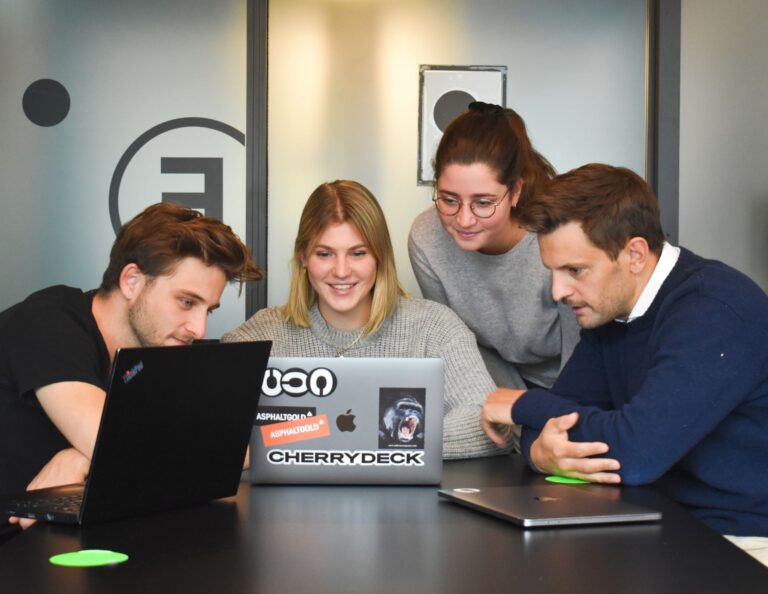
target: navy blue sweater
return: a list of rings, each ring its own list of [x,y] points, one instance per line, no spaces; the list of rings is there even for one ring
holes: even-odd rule
[[[727,534],[768,536],[768,296],[746,276],[717,261],[705,260],[682,248],[678,261],[646,314],[628,324],[611,322],[599,328],[581,331],[581,340],[551,391],[533,389],[521,397],[513,408],[513,421],[523,425],[522,449],[530,463],[530,446],[548,419],[578,410],[581,419],[568,435],[574,441],[603,441],[610,446],[609,456],[620,460],[622,483],[634,485],[656,482],[657,486],[717,531]]]

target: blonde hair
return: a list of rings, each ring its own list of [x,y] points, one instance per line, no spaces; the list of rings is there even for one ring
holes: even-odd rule
[[[321,184],[311,194],[302,212],[291,265],[291,278],[288,301],[283,309],[285,319],[301,327],[310,327],[309,312],[317,298],[302,261],[318,238],[329,225],[347,222],[354,226],[369,248],[377,263],[376,280],[373,289],[371,312],[364,331],[364,336],[372,335],[395,310],[399,296],[406,296],[398,281],[392,246],[384,214],[378,202],[371,192],[361,184],[350,180],[338,180],[333,182]]]

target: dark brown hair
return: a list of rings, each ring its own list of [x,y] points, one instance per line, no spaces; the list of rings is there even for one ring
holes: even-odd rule
[[[251,252],[227,225],[215,218],[204,216],[194,210],[171,203],[158,203],[149,207],[120,228],[111,250],[109,264],[103,276],[100,291],[109,292],[118,286],[120,274],[126,265],[135,263],[145,275],[153,278],[172,272],[179,261],[187,257],[199,258],[205,265],[219,267],[224,273],[228,282],[238,281],[241,286],[244,282],[259,280],[263,277],[262,270],[252,261]]]
[[[525,123],[513,109],[473,101],[467,110],[451,122],[440,140],[433,163],[436,183],[446,167],[452,164],[464,164],[483,163],[496,173],[497,181],[512,190],[519,179],[523,184],[518,204],[518,208],[524,208],[527,201],[539,192],[545,182],[556,174],[551,164],[533,148],[527,134]]]
[[[660,255],[665,239],[661,224],[658,202],[652,190],[640,176],[627,168],[592,163],[557,176],[547,184],[542,193],[529,203],[519,217],[520,223],[530,231],[545,235],[570,222],[578,222],[591,242],[615,260],[631,238],[640,237],[645,239],[653,253]]]

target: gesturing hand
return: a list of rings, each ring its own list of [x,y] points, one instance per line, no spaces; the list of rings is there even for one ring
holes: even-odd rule
[[[549,419],[538,437],[531,446],[530,454],[532,463],[542,472],[577,478],[598,483],[620,483],[622,478],[615,472],[620,469],[620,461],[610,458],[593,458],[609,451],[609,446],[602,442],[573,442],[569,440],[568,431],[578,423],[578,413],[574,413]]]
[[[500,448],[506,447],[513,433],[511,412],[513,406],[517,400],[525,391],[506,388],[498,388],[487,396],[481,412],[480,421],[482,428],[489,438]]]

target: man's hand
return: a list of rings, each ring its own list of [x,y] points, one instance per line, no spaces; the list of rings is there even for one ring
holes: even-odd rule
[[[38,489],[73,484],[84,483],[90,469],[90,459],[74,448],[68,448],[57,452],[28,485],[27,490]]]
[[[549,419],[538,437],[531,446],[530,455],[532,463],[542,472],[577,478],[598,483],[621,483],[621,476],[616,473],[620,468],[620,461],[610,458],[593,458],[589,457],[607,453],[609,449],[608,444],[601,442],[573,442],[568,440],[568,431],[578,423],[578,413],[574,412],[566,415]]]
[[[89,470],[90,460],[76,449],[70,448],[59,451],[51,459],[28,485],[26,490],[31,490],[85,482]],[[18,523],[24,530],[35,523],[35,519],[10,517],[9,523]]]
[[[500,448],[507,447],[511,436],[513,423],[511,412],[515,402],[524,394],[526,390],[516,390],[508,388],[498,388],[488,395],[483,406],[480,418],[481,427],[490,439]]]

